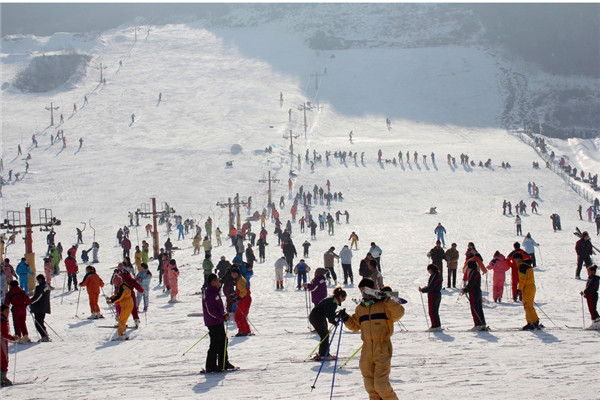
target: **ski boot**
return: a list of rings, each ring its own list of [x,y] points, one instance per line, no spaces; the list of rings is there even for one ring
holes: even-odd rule
[[[5,371],[1,371],[1,382],[0,382],[2,387],[8,386],[12,386],[13,385],[11,381],[7,378],[7,374]]]
[[[531,323],[530,323],[526,324],[526,325],[522,327],[522,330],[532,330],[536,329],[535,325]]]
[[[138,327],[139,329],[140,324],[140,320],[138,319],[135,319],[134,321],[136,330]]]

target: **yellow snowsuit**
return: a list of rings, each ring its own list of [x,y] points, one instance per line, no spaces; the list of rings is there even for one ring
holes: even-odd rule
[[[518,263],[519,273],[519,289],[522,294],[523,305],[526,313],[526,321],[531,324],[536,323],[540,320],[539,319],[534,307],[534,299],[536,291],[535,281],[532,266],[524,262]]]
[[[135,264],[137,268],[136,271],[136,272],[140,272],[141,271],[142,257],[142,253],[141,251],[137,252],[137,250],[134,255]]]
[[[118,331],[119,336],[125,334],[126,324],[128,319],[133,309],[133,301],[131,296],[132,290],[126,283],[122,283],[119,287],[117,293],[110,298],[110,302],[114,304],[115,303],[120,302],[120,309]]]
[[[398,321],[404,314],[404,307],[392,299],[386,301],[377,300],[371,305],[364,301],[357,306],[355,312],[345,323],[346,327],[355,332],[361,331],[361,336],[363,343],[359,365],[363,376],[364,384],[370,400],[397,400],[398,398],[389,382],[389,377],[392,353],[392,346],[390,338],[394,329],[394,322]]]

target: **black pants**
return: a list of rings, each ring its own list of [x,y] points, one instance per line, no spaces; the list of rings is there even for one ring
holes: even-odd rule
[[[456,288],[456,279],[457,269],[452,269],[448,268],[448,273],[447,286]],[[451,283],[452,281],[452,285]]]
[[[292,256],[287,256],[285,257],[286,261],[287,265],[288,265],[287,270],[288,273],[292,273],[293,267],[293,261],[294,257]]]
[[[439,316],[439,309],[441,301],[441,292],[428,292],[428,297],[429,315],[431,320],[432,326],[430,327],[434,328],[441,327],[440,317]]]
[[[351,266],[351,264],[343,264],[342,262],[342,266],[344,277],[344,284],[347,284],[348,280],[349,278],[350,280],[350,282],[353,283],[353,276]]]
[[[210,343],[205,366],[206,372],[217,371],[222,371],[228,364],[228,354],[225,353],[226,335],[223,322],[219,324],[208,327],[209,331]]]
[[[159,285],[162,284],[163,276],[163,272],[162,268],[159,267],[158,271],[159,273]]]
[[[584,262],[587,268],[593,264],[589,255],[585,256],[578,256],[577,261],[576,277],[579,278],[580,276],[581,271],[582,267],[582,265]]]
[[[319,347],[319,356],[325,357],[329,355],[328,352],[330,338],[328,336],[329,332],[327,322],[324,318],[310,316],[309,320],[319,335],[321,343]],[[327,339],[324,338],[328,337]]]
[[[77,287],[78,284],[77,279],[77,274],[75,273],[71,274],[68,274],[68,289],[71,290],[71,286],[73,282],[74,286],[74,290],[75,290],[79,289]]]
[[[35,313],[34,316],[35,323],[36,329],[39,334],[43,338],[48,336],[44,323],[46,313]]]
[[[259,247],[259,259],[262,261],[264,261],[265,257],[265,248],[263,247]]]
[[[482,304],[482,295],[481,290],[471,290],[469,299],[471,308],[471,311],[475,326],[486,325],[485,318],[483,311]]]
[[[125,259],[126,257],[130,257],[130,251],[127,249],[128,250],[124,249],[123,250],[123,258]]]
[[[335,272],[334,267],[325,267],[327,271],[326,275],[327,279],[330,279],[330,277],[333,277],[334,281],[337,282],[337,276]]]

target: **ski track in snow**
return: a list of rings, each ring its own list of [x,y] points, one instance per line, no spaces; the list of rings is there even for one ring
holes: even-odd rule
[[[572,280],[575,264],[573,228],[593,230],[593,225],[577,219],[576,208],[583,201],[557,176],[546,170],[530,169],[537,153],[493,123],[503,104],[495,89],[496,64],[485,53],[469,48],[375,49],[313,52],[291,37],[278,38],[253,29],[204,30],[192,24],[153,27],[150,36],[133,44],[130,27],[104,32],[101,39],[69,43],[95,56],[83,80],[73,88],[41,94],[22,94],[10,88],[3,91],[2,148],[5,171],[25,169],[23,160],[13,157],[17,142],[33,156],[29,175],[3,187],[2,210],[20,210],[28,201],[37,223],[37,208],[50,207],[63,224],[55,229],[66,250],[75,240],[75,228],[92,219],[100,249],[98,272],[106,283],[122,252],[115,245],[115,230],[127,223],[126,215],[156,195],[159,206],[166,200],[181,216],[205,220],[209,215],[226,232],[227,213],[214,205],[236,195],[252,197],[260,211],[267,201],[266,184],[260,183],[270,167],[280,182],[273,184],[274,201],[285,195],[282,223],[290,219],[287,174],[290,167],[297,171],[293,190],[331,181],[333,190],[344,193],[344,201],[313,206],[313,214],[349,210],[351,224],[336,224],[334,237],[319,230],[306,262],[314,269],[321,265],[322,253],[332,245],[339,251],[353,230],[361,237],[352,262],[357,285],[358,263],[374,240],[382,249],[383,279],[409,301],[402,322],[410,332],[396,330],[390,380],[400,398],[463,397],[502,399],[513,397],[597,399],[598,384],[592,371],[598,360],[599,333],[554,328],[544,332],[465,332],[473,325],[466,298],[457,302],[458,290],[444,292],[440,313],[445,332],[427,334],[418,286],[427,284],[426,253],[435,243],[434,227],[441,221],[447,230],[446,244],[458,243],[462,263],[467,242],[474,240],[487,265],[496,249],[508,254],[515,239],[514,218],[501,215],[502,200],[532,202],[527,193],[528,180],[540,185],[540,214],[523,216],[523,233],[530,232],[539,243],[536,301],[552,319],[537,311],[546,327],[582,324],[580,292],[585,282]],[[235,373],[202,375],[208,338],[183,357],[183,353],[206,332],[202,318],[186,317],[201,310],[200,296],[194,296],[202,283],[201,257],[191,255],[190,238],[173,243],[186,249],[174,253],[181,267],[179,304],[168,304],[155,276],[151,285],[150,310],[128,342],[109,341],[116,331],[94,327],[113,324],[111,312],[100,302],[106,319],[92,321],[76,319],[77,292],[61,295],[64,273],[53,279],[52,314],[46,320],[65,341],[52,334],[53,342],[18,346],[17,383],[39,378],[37,383],[2,389],[2,397],[23,399],[112,398],[126,393],[130,399],[162,398],[321,399],[329,395],[334,363],[326,363],[314,391],[310,390],[320,364],[288,362],[305,358],[318,342],[318,336],[308,332],[304,292],[295,291],[294,277],[285,276],[286,291],[274,291],[274,262],[280,255],[270,222],[266,263],[255,263],[249,318],[258,330],[257,336],[236,339],[234,322],[229,323],[230,361],[243,369]],[[366,398],[357,357],[336,373],[334,398]],[[497,328],[519,327],[525,323],[523,308],[507,299],[501,304],[485,303],[487,323]],[[598,170],[597,144],[552,140],[553,144],[587,170]],[[492,158],[493,169],[447,166],[446,153],[458,158],[462,151],[476,161]],[[340,356],[349,357],[361,344],[360,335],[343,330]],[[358,150],[357,164],[349,158],[345,166],[332,156],[326,167],[324,150]],[[62,126],[47,128],[49,101],[59,104],[67,122]],[[24,64],[11,62],[10,54],[3,53],[3,81],[9,81]],[[14,54],[43,46],[48,38],[28,39],[10,48]],[[274,67],[272,58],[286,55],[303,76]],[[38,272],[45,247],[45,233],[33,230]],[[300,168],[288,153],[288,130],[300,135],[293,148],[303,156]],[[304,135],[302,113],[297,106],[308,100],[323,107],[307,112],[308,128]],[[324,156],[313,173],[303,157],[307,148]],[[50,146],[49,134],[64,128],[68,147]],[[403,151],[403,164],[376,164],[377,149],[390,159]],[[234,252],[226,241],[212,250],[215,262],[223,254],[231,261]],[[293,239],[301,255],[301,243],[311,237],[294,224]],[[381,114],[362,114],[361,101],[380,104]],[[549,216],[555,212],[561,215],[563,232],[552,232]],[[130,231],[133,245],[146,238],[143,227],[149,220],[141,219],[142,228]],[[107,86],[99,85],[96,66],[101,60],[106,66]],[[6,253],[14,261],[22,256],[21,237]],[[350,312],[360,294],[354,284],[344,305]],[[84,289],[77,313],[84,319],[90,314]],[[328,67],[317,92],[310,74]],[[39,149],[28,149],[32,132],[38,132]],[[85,248],[93,241],[90,227],[84,231]],[[9,376],[12,380],[15,355],[11,345]],[[242,153],[234,156],[229,150],[232,144],[242,145]],[[484,291],[491,290],[492,276],[483,279]],[[85,140],[82,150],[74,155],[79,136]],[[250,46],[271,46],[268,55]],[[510,161],[512,170],[499,168],[500,161]],[[431,206],[438,206],[438,215],[424,214]],[[30,335],[37,338],[32,321],[28,320]],[[68,120],[74,101],[79,112]],[[385,117],[392,119],[392,130],[385,129]],[[275,144],[272,155],[260,151]],[[168,235],[161,225],[161,244]],[[418,163],[413,163],[413,151],[419,151]],[[355,131],[352,145],[348,139],[348,131]],[[130,126],[130,114],[136,113],[136,122]],[[292,108],[292,122],[288,122],[287,109]],[[83,108],[83,96],[87,95],[90,103]],[[224,168],[233,159],[233,168]]]

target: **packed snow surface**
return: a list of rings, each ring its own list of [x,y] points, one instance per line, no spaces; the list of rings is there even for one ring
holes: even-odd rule
[[[294,170],[293,192],[331,183],[331,191],[343,192],[343,201],[313,205],[311,214],[349,210],[349,225],[342,216],[333,236],[319,229],[306,260],[313,270],[322,265],[323,253],[332,245],[339,252],[353,230],[361,238],[353,259],[354,284],[345,287],[349,297],[343,305],[351,314],[358,298],[358,265],[373,241],[382,248],[383,280],[407,299],[406,313],[393,336],[391,383],[401,399],[507,398],[598,399],[597,377],[599,333],[565,328],[590,324],[579,295],[586,282],[575,280],[574,229],[590,230],[595,241],[595,224],[579,220],[576,210],[584,201],[549,169],[532,170],[531,161],[540,161],[534,150],[498,126],[503,102],[496,84],[500,63],[480,49],[463,47],[370,49],[314,52],[298,39],[272,27],[209,30],[192,24],[142,28],[135,43],[132,26],[88,37],[59,34],[52,38],[4,38],[2,44],[2,82],[10,82],[39,51],[60,51],[59,43],[93,56],[85,75],[75,86],[40,94],[23,94],[10,85],[3,85],[2,110],[3,179],[11,169],[14,179],[3,187],[2,210],[22,211],[31,203],[35,224],[39,208],[49,208],[63,224],[55,228],[65,250],[76,242],[75,228],[87,223],[82,248],[88,248],[94,237],[100,244],[98,272],[106,284],[122,255],[114,234],[128,222],[127,214],[156,197],[160,208],[165,201],[185,218],[205,221],[208,216],[226,233],[228,211],[215,205],[239,194],[242,200],[252,195],[253,209],[242,208],[243,218],[267,205],[267,184],[258,182],[273,171],[273,201],[286,198],[280,219],[288,222],[292,200],[287,188],[290,169]],[[63,293],[64,272],[53,278],[52,313],[46,320],[54,330],[51,343],[10,346],[10,379],[16,366],[16,382],[36,382],[2,389],[2,397],[15,399],[144,398],[324,399],[330,395],[335,363],[326,363],[314,390],[310,390],[321,365],[304,361],[319,340],[308,330],[305,292],[295,290],[294,276],[285,277],[285,291],[275,291],[273,263],[281,256],[270,220],[266,263],[255,263],[249,318],[256,336],[239,338],[233,321],[229,325],[229,360],[242,370],[227,374],[201,375],[209,342],[205,339],[183,357],[183,353],[208,331],[201,318],[186,315],[201,311],[202,256],[192,256],[191,235],[180,241],[171,233],[180,270],[180,303],[170,305],[158,282],[157,261],[150,262],[153,278],[149,312],[142,315],[142,326],[125,342],[110,341],[116,330],[98,327],[113,324],[111,311],[100,299],[105,320],[90,320],[86,291]],[[540,320],[548,329],[534,332],[505,331],[525,325],[524,309],[505,292],[501,305],[491,299],[492,274],[483,277],[486,321],[496,331],[473,333],[469,305],[458,289],[444,291],[440,313],[445,332],[427,334],[428,323],[417,287],[427,284],[427,253],[435,243],[434,227],[441,221],[447,231],[446,244],[457,242],[462,266],[467,243],[473,240],[487,265],[496,249],[507,255],[516,239],[514,217],[502,215],[502,200],[527,203],[522,229],[540,243],[535,274]],[[335,372],[334,398],[366,399],[357,357]],[[599,171],[598,142],[577,140],[551,142],[583,170]],[[339,357],[349,357],[361,344],[360,335],[343,329]],[[33,230],[37,271],[42,270],[46,233]],[[529,181],[540,186],[539,214],[530,214]],[[6,251],[14,266],[23,255],[22,233]],[[491,168],[461,166],[459,156],[463,152],[476,162],[492,159]],[[213,250],[213,260],[236,255],[228,240]],[[300,255],[302,242],[311,237],[294,222],[292,237]],[[332,155],[326,163],[325,150],[359,152],[344,163]],[[130,228],[134,246],[146,238],[143,218],[139,229]],[[304,158],[306,150],[323,155],[312,171]],[[550,214],[561,215],[563,231],[553,232]],[[49,138],[63,128],[67,148]],[[49,126],[49,103],[61,108],[55,112],[56,126]],[[168,238],[165,225],[159,226],[161,244]],[[457,158],[457,168],[447,164],[447,153]],[[29,172],[24,173],[26,153],[31,153]],[[402,151],[403,163],[387,163]],[[302,106],[308,101],[312,107],[306,113],[306,130]],[[294,157],[289,154],[290,130],[293,136]],[[32,319],[28,319],[29,333],[36,340]],[[383,151],[383,163],[377,163],[377,150]],[[500,168],[501,161],[510,161],[511,169]],[[98,83],[101,65],[106,84]],[[40,146],[30,146],[33,133]],[[17,157],[17,143],[24,153]]]

